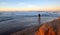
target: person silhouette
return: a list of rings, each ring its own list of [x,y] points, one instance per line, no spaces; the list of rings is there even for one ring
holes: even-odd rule
[[[40,25],[40,19],[41,15],[39,13],[38,16],[38,21]]]
[[[39,17],[42,15],[38,14]]]

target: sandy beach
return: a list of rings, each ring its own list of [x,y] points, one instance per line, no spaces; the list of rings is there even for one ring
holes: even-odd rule
[[[56,19],[50,22],[42,24],[36,32],[35,35],[46,35],[44,34],[49,35],[60,35],[60,18],[58,19]]]

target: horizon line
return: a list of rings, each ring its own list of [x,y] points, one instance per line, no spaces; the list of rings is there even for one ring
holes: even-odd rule
[[[60,9],[59,11],[55,10],[51,11],[46,11],[42,10],[44,11],[0,11],[1,12],[60,12]]]

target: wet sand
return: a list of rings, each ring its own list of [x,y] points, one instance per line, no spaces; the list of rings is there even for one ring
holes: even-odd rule
[[[11,34],[12,35],[16,34],[17,35],[18,34],[23,35],[27,34],[26,35],[32,34],[30,35],[33,35],[34,31],[35,32],[39,25],[38,20],[38,18],[34,17],[33,18],[29,17],[28,18],[24,17],[20,18],[15,18],[11,20],[0,22],[0,34],[3,35],[7,35]]]

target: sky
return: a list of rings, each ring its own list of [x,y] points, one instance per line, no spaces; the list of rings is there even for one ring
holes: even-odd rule
[[[0,11],[60,11],[60,0],[0,0]]]

